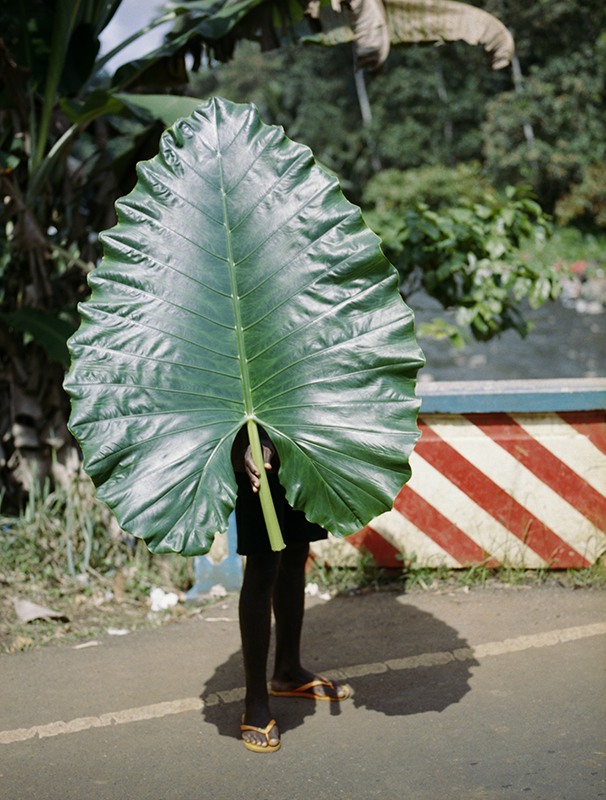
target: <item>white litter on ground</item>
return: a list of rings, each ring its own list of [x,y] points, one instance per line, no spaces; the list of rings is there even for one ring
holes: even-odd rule
[[[179,601],[179,595],[174,592],[165,592],[162,588],[155,587],[150,590],[150,603],[152,612],[156,612],[168,609],[177,605]]]
[[[323,600],[330,600],[331,596],[329,592],[321,592],[319,587],[317,583],[311,582],[306,585],[305,590],[305,594],[310,597],[316,597]]]

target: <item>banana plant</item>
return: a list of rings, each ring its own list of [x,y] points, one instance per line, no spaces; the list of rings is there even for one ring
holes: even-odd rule
[[[208,49],[214,58],[221,61],[229,61],[239,40],[247,38],[258,41],[265,50],[277,47],[284,41],[295,40],[330,46],[352,42],[357,68],[377,69],[385,63],[392,47],[421,42],[442,42],[463,41],[472,46],[482,46],[489,55],[493,69],[502,69],[510,64],[514,51],[514,41],[506,26],[493,15],[472,5],[454,0],[303,0],[237,0],[173,0],[171,7],[177,15],[175,28],[171,36],[177,39],[187,37],[188,47],[196,52],[196,61],[200,60],[202,47]]]
[[[91,297],[80,306],[81,326],[69,341],[72,364],[64,385],[72,401],[70,428],[82,446],[85,468],[96,484],[98,497],[112,509],[123,529],[145,540],[152,552],[206,553],[216,533],[225,532],[237,491],[231,460],[232,443],[240,428],[247,427],[256,463],[262,466],[258,430],[261,426],[271,438],[280,459],[279,477],[291,505],[337,536],[352,533],[392,505],[393,499],[410,475],[409,456],[417,439],[415,379],[424,358],[414,338],[413,315],[399,295],[397,272],[382,253],[378,237],[365,226],[359,209],[344,198],[337,181],[317,165],[310,150],[288,139],[281,128],[263,123],[254,107],[212,98],[162,134],[158,156],[139,165],[136,188],[117,203],[118,224],[102,235],[104,259],[90,275]],[[265,471],[261,469],[261,498],[272,548],[279,551],[284,545],[272,509]]]
[[[60,388],[69,360],[65,342],[76,326],[75,304],[85,288],[85,274],[98,257],[97,232],[113,223],[113,200],[132,186],[135,161],[154,153],[161,132],[172,105],[170,98],[140,106],[141,90],[147,72],[156,90],[175,85],[175,62],[184,64],[184,54],[177,58],[174,48],[182,47],[180,41],[150,54],[123,76],[104,74],[105,58],[97,59],[100,35],[121,4],[121,0],[26,0],[17,4],[2,0],[0,9],[0,188],[3,201],[0,211],[0,344],[2,383],[0,426],[0,460],[8,466],[0,471],[0,504],[17,512],[26,494],[37,482],[58,473],[54,466],[74,462],[74,443],[65,426],[69,403]],[[136,80],[137,105],[130,103],[127,80]],[[170,13],[145,28],[175,18]]]

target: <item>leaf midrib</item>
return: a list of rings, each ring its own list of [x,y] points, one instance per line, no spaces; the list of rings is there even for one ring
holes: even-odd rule
[[[222,156],[219,146],[216,153],[219,160],[219,171],[220,189],[222,201],[226,242],[227,260],[235,327],[235,331],[238,355],[238,360],[242,382],[242,391],[245,415],[245,419],[251,419],[253,414],[251,384],[245,347],[241,312],[232,242],[232,232],[229,226],[229,220],[226,187]]]

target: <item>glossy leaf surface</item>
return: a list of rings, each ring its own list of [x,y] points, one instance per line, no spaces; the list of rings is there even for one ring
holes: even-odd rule
[[[136,189],[118,203],[118,225],[103,235],[104,259],[91,276],[92,297],[81,306],[82,326],[69,342],[73,363],[65,383],[72,400],[71,428],[83,448],[85,468],[98,486],[98,496],[113,509],[123,529],[146,540],[153,552],[178,551],[190,556],[208,550],[215,533],[224,532],[237,495],[230,454],[235,434],[251,419],[268,431],[281,461],[279,476],[292,506],[303,509],[308,517],[339,536],[352,533],[387,508],[409,476],[408,458],[417,438],[414,380],[423,358],[414,339],[412,314],[399,295],[397,273],[380,250],[378,238],[363,223],[359,210],[344,198],[337,183],[317,166],[309,149],[288,140],[281,128],[264,125],[255,108],[213,98],[164,134],[157,157],[139,165]]]

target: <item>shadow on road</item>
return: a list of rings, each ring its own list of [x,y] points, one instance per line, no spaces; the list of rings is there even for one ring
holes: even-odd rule
[[[440,711],[457,702],[468,692],[471,668],[479,663],[474,660],[453,660],[441,665],[406,669],[392,669],[385,667],[386,662],[424,654],[456,650],[469,646],[453,628],[426,612],[418,609],[405,595],[385,592],[336,598],[307,610],[303,635],[303,662],[306,667],[317,672],[330,674],[349,669],[360,674],[347,679],[354,690],[353,702],[355,706],[392,716],[403,716],[431,711]],[[205,701],[245,685],[241,650],[216,669],[204,688],[201,696]],[[237,736],[243,702],[220,702],[204,704],[203,713],[206,721],[216,726],[221,736]],[[301,699],[272,698],[272,708],[283,732],[300,726],[307,717],[315,713],[315,703]],[[340,714],[340,703],[330,703],[332,714]],[[270,670],[273,656],[270,652]]]

